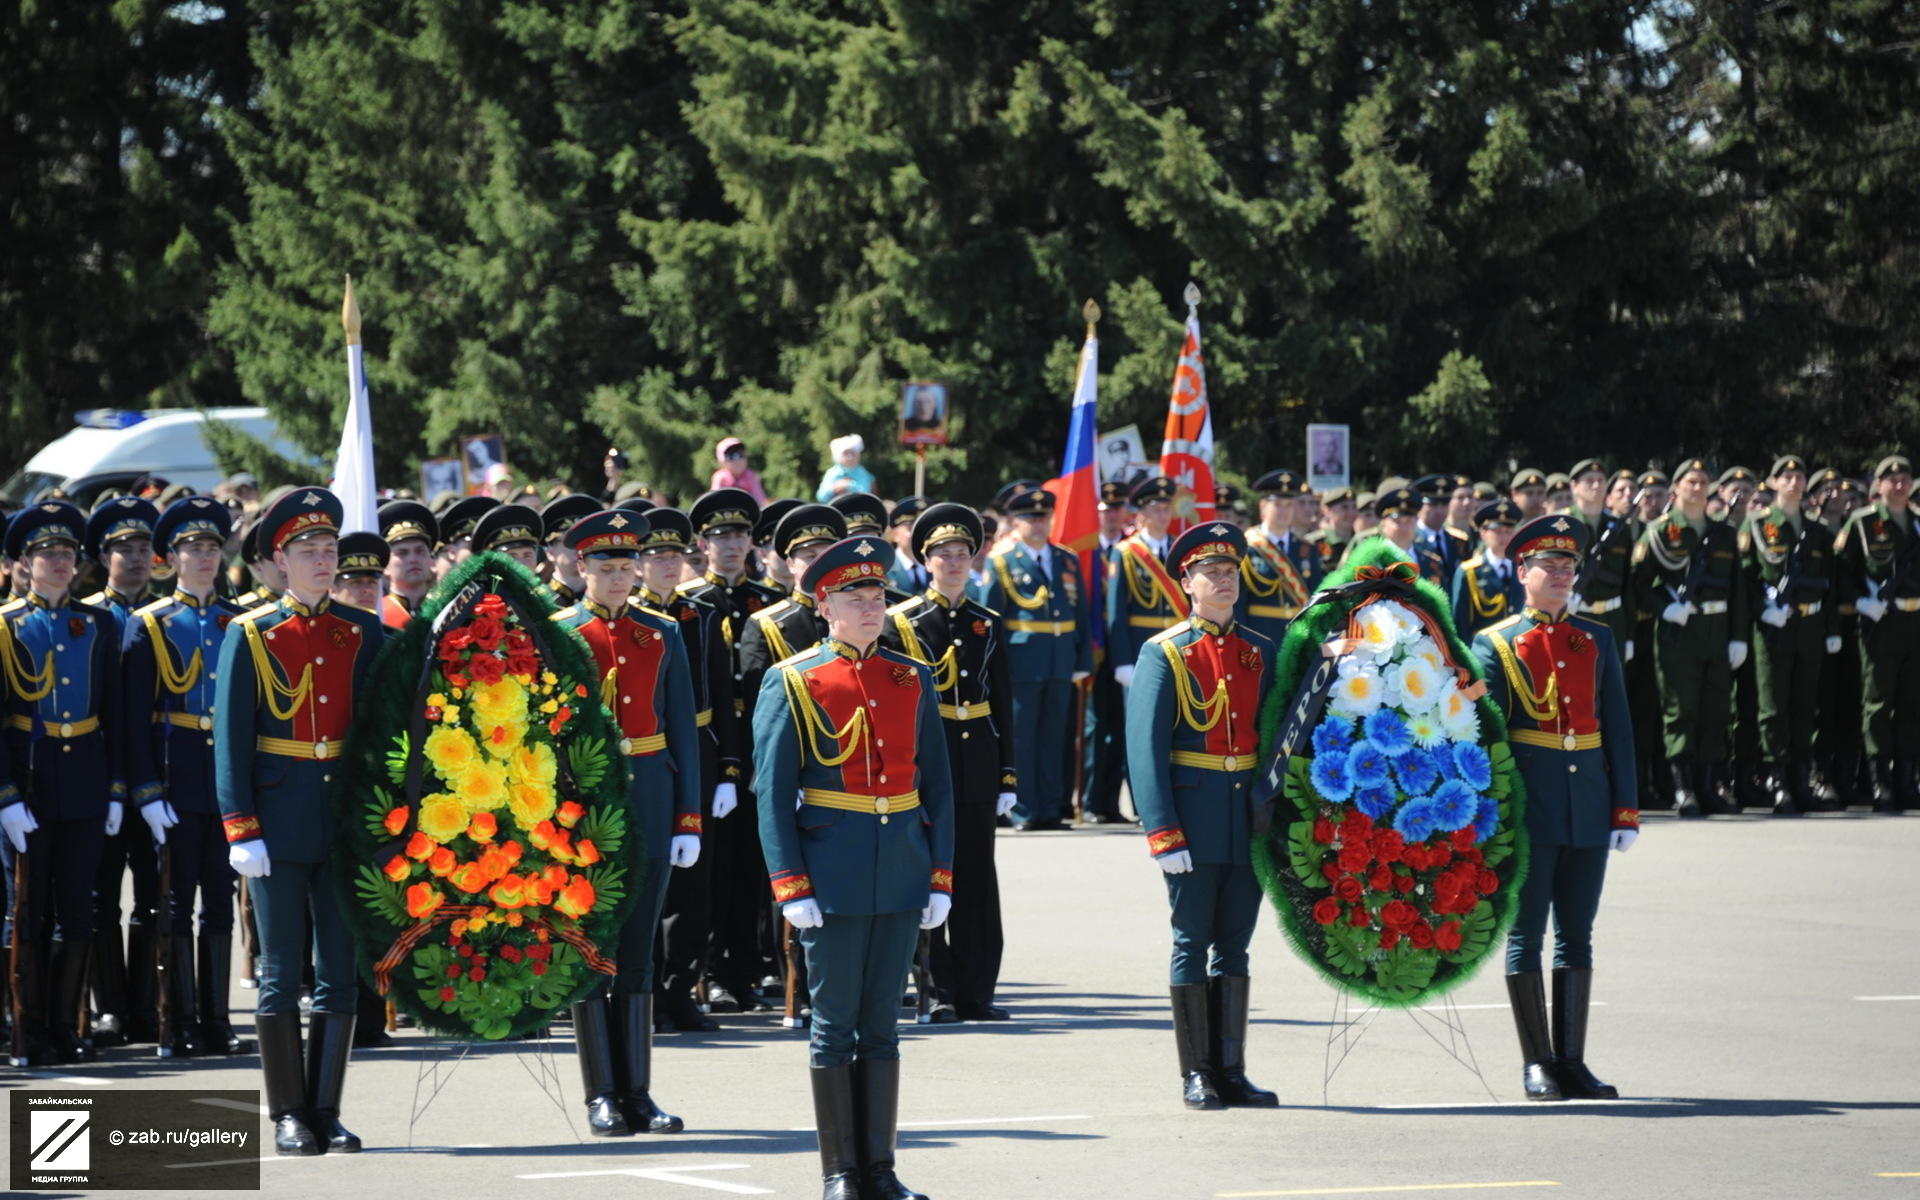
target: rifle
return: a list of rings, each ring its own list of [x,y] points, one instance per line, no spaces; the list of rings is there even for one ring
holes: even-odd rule
[[[32,1065],[25,998],[43,986],[33,969],[32,951],[23,949],[32,935],[29,903],[32,855],[29,850],[20,850],[14,855],[11,918],[11,936],[8,966],[11,986],[12,1066],[25,1067]],[[29,804],[34,793],[34,748],[30,741],[24,798]]]
[[[925,1024],[930,1022],[930,1013],[933,1006],[933,988],[930,964],[930,932],[922,929],[918,934],[916,949],[911,969],[915,990],[916,1023]]]
[[[168,1058],[174,1055],[174,1023],[177,1015],[173,1011],[171,978],[173,929],[171,903],[173,880],[172,845],[169,840],[158,844],[159,876],[156,921],[155,958],[157,1057]],[[170,793],[170,775],[171,723],[162,723],[163,747],[161,773],[163,806]],[[152,647],[155,654],[168,653],[162,642]]]
[[[783,1026],[792,1029],[804,1028],[804,1024],[799,1017],[799,994],[800,980],[803,969],[803,954],[798,942],[796,928],[782,917],[782,944],[786,970],[785,976]]]

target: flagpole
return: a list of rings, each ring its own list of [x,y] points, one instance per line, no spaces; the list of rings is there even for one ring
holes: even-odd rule
[[[350,274],[345,277],[345,291],[341,313],[347,348],[349,402],[334,469],[333,488],[343,504],[342,532],[377,532],[377,523],[370,425],[361,339],[362,321]]]

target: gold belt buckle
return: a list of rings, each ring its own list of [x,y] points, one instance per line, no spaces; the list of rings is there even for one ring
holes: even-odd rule
[[[1232,755],[1226,755],[1223,760],[1223,766],[1226,771],[1230,772],[1237,769],[1238,760],[1236,756]]]
[[[889,812],[891,807],[889,798],[884,796],[875,798],[874,805],[874,811],[879,814],[885,814]]]
[[[314,756],[316,760],[326,760],[330,753],[328,745],[326,741],[322,740],[314,743]]]
[[[623,737],[619,744],[620,753],[624,756],[631,756],[633,744],[632,739]]]
[[[1575,750],[1577,743],[1576,737],[1573,733],[1569,732],[1563,736],[1563,749],[1570,751]]]
[[[63,739],[72,737],[73,726],[69,723],[62,723],[59,727],[59,736]]]
[[[198,727],[203,731],[212,729],[212,718],[210,714],[202,715],[198,718]]]
[[[967,719],[968,715],[968,705],[962,704],[957,707],[957,715],[959,719]]]

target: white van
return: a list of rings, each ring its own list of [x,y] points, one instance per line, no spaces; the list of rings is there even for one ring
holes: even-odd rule
[[[218,421],[258,439],[289,460],[301,462],[312,458],[281,435],[264,407],[222,407],[209,409],[87,410],[76,415],[76,427],[44,447],[0,488],[0,492],[20,504],[29,504],[57,486],[84,511],[89,511],[99,493],[112,488],[123,489],[144,475],[157,475],[172,484],[185,484],[205,494],[224,477],[202,432],[207,421]]]

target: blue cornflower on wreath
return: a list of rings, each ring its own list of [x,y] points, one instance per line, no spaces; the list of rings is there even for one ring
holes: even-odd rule
[[[1357,788],[1353,796],[1353,805],[1375,822],[1382,820],[1393,811],[1396,801],[1396,795],[1390,787],[1378,783]]]
[[[1460,779],[1476,792],[1486,791],[1491,785],[1492,779],[1491,761],[1486,749],[1474,742],[1461,741],[1451,744],[1451,757]]]
[[[1364,726],[1366,741],[1374,749],[1391,758],[1396,758],[1415,748],[1413,738],[1406,721],[1400,713],[1388,708],[1380,708],[1366,717]]]
[[[1315,789],[1323,800],[1337,803],[1347,800],[1352,794],[1354,783],[1350,770],[1349,757],[1345,752],[1334,751],[1318,753],[1314,759],[1310,771],[1310,779]]]
[[[1389,763],[1388,757],[1368,742],[1357,743],[1348,758],[1348,769],[1356,786],[1375,785],[1385,785],[1390,782]]]
[[[1343,753],[1351,748],[1355,739],[1355,728],[1352,721],[1340,716],[1328,714],[1312,733],[1312,744],[1316,757]]]
[[[1478,812],[1480,795],[1462,780],[1448,780],[1435,789],[1429,801],[1433,815],[1434,828],[1440,831],[1451,832],[1473,823]]]

